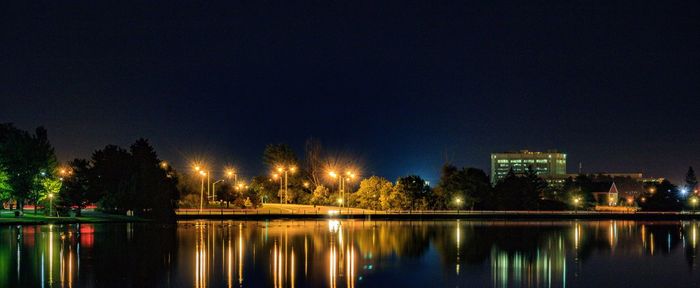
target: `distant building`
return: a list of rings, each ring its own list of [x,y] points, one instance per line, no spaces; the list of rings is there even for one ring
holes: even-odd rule
[[[549,150],[545,152],[537,152],[525,150],[514,152],[491,153],[491,182],[495,183],[504,178],[511,168],[517,174],[524,174],[530,165],[540,177],[550,182],[563,182],[567,176],[566,171],[566,154],[553,150]]]
[[[660,177],[644,177],[642,172],[596,172],[594,173],[584,173],[595,181],[597,177],[598,178],[602,178],[606,177],[612,179],[628,178],[641,183],[660,183],[666,178]],[[575,178],[580,174],[576,173],[570,173],[565,176]]]

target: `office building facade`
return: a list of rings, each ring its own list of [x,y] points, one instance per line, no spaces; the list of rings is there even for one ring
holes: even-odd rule
[[[494,184],[505,177],[511,168],[517,174],[524,174],[531,165],[537,175],[550,182],[562,182],[567,177],[566,168],[566,154],[555,150],[549,150],[545,152],[537,152],[525,150],[514,152],[491,153],[491,182]]]

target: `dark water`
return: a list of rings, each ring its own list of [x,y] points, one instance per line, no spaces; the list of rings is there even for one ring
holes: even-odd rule
[[[176,227],[166,228],[150,224],[93,224],[50,226],[0,226],[0,287],[349,287],[656,287],[698,287],[700,280],[697,259],[699,223],[689,222],[579,221],[546,222],[502,221],[344,221],[320,220],[316,221],[224,221],[181,222]]]

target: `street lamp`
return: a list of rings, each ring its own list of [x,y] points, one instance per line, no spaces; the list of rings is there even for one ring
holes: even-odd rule
[[[345,176],[342,175],[333,171],[329,171],[329,173],[328,173],[331,178],[338,179],[338,188],[340,196],[340,199],[344,199],[345,189],[346,184],[348,180],[353,180],[356,176],[355,172],[350,171],[346,171]],[[342,207],[343,205],[343,201],[339,201]]]
[[[49,216],[53,215],[52,214],[52,207],[53,197],[53,193],[49,193],[48,196],[50,200],[49,211]]]
[[[236,170],[232,168],[227,168],[225,172],[226,174],[226,176],[230,181],[232,177],[234,179],[232,183],[233,183],[234,186],[237,185],[237,178],[238,174]]]
[[[574,199],[575,207],[575,212],[577,212],[578,206],[580,201],[581,201],[579,197],[577,197]]]
[[[194,165],[193,168],[197,174],[198,173],[201,177],[201,182],[200,199],[200,203],[199,212],[202,213],[203,206],[203,202],[204,182],[204,176],[208,176],[208,173],[203,170],[199,165]],[[207,191],[209,187],[207,184]]]
[[[296,167],[292,165],[290,166],[286,166],[280,165],[276,167],[280,177],[280,186],[281,184],[280,193],[282,190],[282,181],[281,177],[283,173],[284,176],[284,204],[288,204],[289,200],[288,199],[288,174],[292,173],[292,174],[296,172]],[[282,199],[283,199],[282,195],[280,195],[280,203],[283,203]]]
[[[460,198],[456,198],[455,202],[456,202],[458,210],[457,208],[458,213],[460,209],[461,208],[462,200],[461,198]]]
[[[690,201],[692,208],[693,212],[694,212],[696,207],[697,207],[698,202],[698,198],[696,197],[694,197],[690,199]]]
[[[223,179],[221,180],[215,181],[212,185],[212,196],[211,194],[212,200],[210,201],[216,201],[215,189],[215,185],[218,183],[225,181]]]

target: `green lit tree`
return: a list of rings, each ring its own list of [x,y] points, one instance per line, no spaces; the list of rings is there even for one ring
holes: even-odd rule
[[[9,201],[12,197],[12,188],[9,182],[9,176],[5,170],[1,167],[0,168],[0,209],[4,208],[3,207],[3,204]]]
[[[40,177],[43,177],[55,170],[57,162],[54,150],[48,139],[47,132],[43,127],[36,128],[34,134],[18,129],[11,124],[0,124],[0,166],[4,167],[9,177],[7,181],[12,188],[12,196],[16,201],[19,210],[23,210],[25,201],[36,205],[45,195],[40,184]]]

